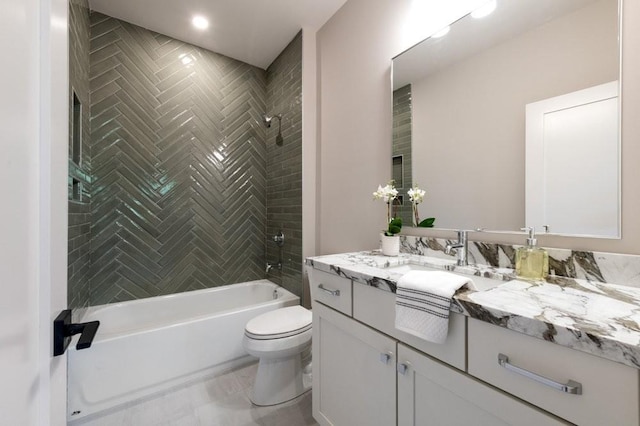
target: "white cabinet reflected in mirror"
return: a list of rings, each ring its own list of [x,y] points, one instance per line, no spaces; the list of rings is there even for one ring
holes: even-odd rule
[[[469,15],[453,23],[444,37],[427,39],[393,59],[393,156],[403,155],[404,193],[414,184],[428,191],[419,209],[421,218],[436,217],[436,228],[516,231],[526,225],[543,232],[542,225],[548,225],[549,233],[614,238],[620,237],[620,158],[618,81],[620,72],[619,7],[617,0],[499,0],[493,13],[479,20]],[[548,145],[539,162],[531,162],[526,140],[526,106],[605,84],[614,85],[614,98],[608,104],[612,113],[605,130],[592,118],[577,118],[593,127],[589,130],[578,125],[567,131],[575,140],[584,136],[613,139],[601,142],[600,148],[581,149],[594,144],[572,144]],[[400,209],[405,225],[412,224],[409,200],[404,196],[405,207]],[[594,183],[612,183],[601,191],[604,197],[596,202]],[[543,187],[534,200],[530,185]],[[598,114],[598,108],[585,108],[584,114]],[[536,208],[547,216],[530,216]],[[561,137],[558,130],[546,143]],[[582,214],[591,208],[595,208],[593,215]],[[588,215],[586,223],[577,223]]]

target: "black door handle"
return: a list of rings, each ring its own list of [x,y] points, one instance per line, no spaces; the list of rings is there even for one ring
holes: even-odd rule
[[[70,344],[72,335],[82,333],[76,347],[78,350],[85,349],[90,347],[100,325],[100,321],[94,321],[76,324],[71,323],[72,315],[72,310],[63,310],[54,321],[53,325],[54,329],[53,336],[54,356],[62,355]]]

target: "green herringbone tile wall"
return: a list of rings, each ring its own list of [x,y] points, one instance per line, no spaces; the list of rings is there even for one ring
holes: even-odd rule
[[[402,180],[396,183],[396,187],[402,196],[403,203],[395,208],[397,216],[401,217],[404,226],[413,226],[413,214],[410,200],[406,192],[413,187],[412,176],[412,159],[411,142],[412,120],[411,85],[409,84],[401,88],[397,89],[393,92],[393,124],[392,147],[392,155],[395,156],[401,155],[403,159],[402,172]]]
[[[80,200],[73,200],[69,196],[68,207],[68,306],[72,308],[87,307],[90,302],[90,284],[91,264],[90,259],[91,235],[90,231],[91,219],[91,207],[90,203],[91,181],[90,133],[89,50],[90,27],[89,16],[89,6],[87,0],[69,0],[69,104],[70,109],[69,138],[69,146],[71,146],[73,115],[71,109],[74,91],[82,106],[80,121],[81,135],[81,154],[79,164],[74,163],[69,151],[69,180],[75,178],[81,183],[82,187]],[[69,193],[73,192],[70,184]]]
[[[98,13],[91,13],[90,57],[92,192],[91,197],[92,305],[179,292],[264,278],[266,214],[266,132],[260,117],[265,112],[266,78],[265,71]]]
[[[283,267],[281,271],[272,270],[269,278],[295,294],[302,296],[302,73],[302,31],[296,36],[267,69],[267,110],[270,115],[282,114],[282,124],[283,146],[278,146],[275,142],[278,126],[276,121],[267,132],[267,260],[273,263],[278,261],[279,248],[269,239],[281,229],[285,235],[285,244],[282,248]]]

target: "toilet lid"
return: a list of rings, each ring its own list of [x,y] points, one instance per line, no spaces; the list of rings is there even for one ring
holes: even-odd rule
[[[260,315],[250,320],[245,327],[246,336],[256,339],[274,339],[292,336],[311,329],[312,317],[312,312],[300,306],[292,306],[273,310]]]

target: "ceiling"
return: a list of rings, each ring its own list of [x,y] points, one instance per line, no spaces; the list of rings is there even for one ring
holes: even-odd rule
[[[207,49],[233,58],[261,68],[266,69],[302,28],[319,29],[347,0],[89,0],[90,9]],[[209,19],[209,27],[205,30],[198,30],[190,23],[194,15],[200,15]]]

